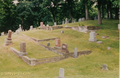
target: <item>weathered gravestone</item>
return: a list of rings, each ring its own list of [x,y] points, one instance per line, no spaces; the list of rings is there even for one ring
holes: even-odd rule
[[[57,78],[65,78],[64,75],[64,70],[65,69],[61,68],[59,70],[59,77]]]
[[[20,52],[26,52],[26,43],[25,42],[21,42],[20,45]]]
[[[8,32],[8,35],[6,39],[5,40],[5,45],[7,46],[11,44],[12,44],[12,40],[11,35],[12,37],[12,31],[10,29]]]
[[[4,32],[3,33],[2,31],[1,36],[4,36]]]
[[[25,55],[27,55],[26,48],[26,43],[25,42],[21,42],[20,45],[20,51],[22,56]]]
[[[47,44],[48,48],[50,45],[49,41]]]
[[[55,40],[55,48],[60,48],[61,46],[61,42],[59,38],[58,38],[56,39]]]
[[[103,64],[102,69],[104,70],[108,70],[108,67],[107,69],[108,65],[107,64]]]
[[[43,22],[40,22],[40,26],[43,26]]]
[[[63,29],[62,31],[61,29],[61,33],[64,33]]]
[[[67,46],[68,45],[64,43],[63,45],[62,43],[62,51],[64,52],[69,53]]]
[[[101,41],[97,41],[98,44],[101,44],[103,42]]]
[[[118,24],[118,30],[120,30],[120,24]]]
[[[97,41],[96,36],[96,35],[95,31],[91,31],[90,34],[90,36],[89,41],[92,42],[96,42]]]
[[[58,23],[54,22],[54,26],[58,25],[56,24]]]
[[[77,48],[75,48],[74,51],[74,58],[77,58]]]
[[[65,22],[66,25],[68,22],[66,17]]]
[[[97,41],[96,36],[96,35],[95,31],[101,29],[99,26],[87,26],[87,28],[90,32],[91,30],[90,35],[89,41],[92,42],[96,42]]]
[[[22,32],[22,28],[20,23],[19,26],[19,31]]]
[[[31,30],[33,30],[33,26],[31,24],[30,29]]]
[[[108,50],[112,49],[110,48],[112,47],[107,47]]]
[[[62,23],[63,24],[65,24],[63,20]]]

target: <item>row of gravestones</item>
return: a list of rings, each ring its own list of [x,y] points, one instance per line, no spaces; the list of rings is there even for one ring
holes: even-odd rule
[[[59,70],[59,77],[57,78],[65,78],[64,75],[64,70],[65,69],[61,68]],[[108,65],[104,64],[103,63],[102,70],[108,70]]]

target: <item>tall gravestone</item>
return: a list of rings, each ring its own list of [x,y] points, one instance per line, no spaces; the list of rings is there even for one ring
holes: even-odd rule
[[[61,42],[59,38],[55,39],[55,46],[56,48],[60,48],[61,46]]]
[[[68,22],[66,17],[65,22],[66,25]]]
[[[25,42],[21,42],[20,45],[20,51],[22,56],[25,55],[27,55],[26,48],[26,43]]]
[[[19,26],[19,31],[22,32],[22,28],[20,23]]]
[[[65,69],[61,68],[59,70],[59,77],[57,78],[65,78],[64,75],[64,70]]]
[[[77,48],[75,48],[74,51],[74,58],[77,58]]]
[[[30,29],[31,30],[33,30],[33,26],[31,24]]]
[[[25,42],[21,42],[20,45],[20,52],[26,52],[26,43]]]
[[[54,22],[54,26],[58,25],[56,24],[58,23]]]
[[[12,44],[12,40],[11,35],[12,37],[12,31],[10,29],[8,32],[7,38],[5,40],[5,45],[7,46],[11,44]]]
[[[62,24],[64,24],[64,21],[62,21]]]
[[[120,30],[120,24],[118,24],[118,30]]]

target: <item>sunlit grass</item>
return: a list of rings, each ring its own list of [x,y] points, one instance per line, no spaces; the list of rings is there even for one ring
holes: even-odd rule
[[[38,45],[32,40],[28,38],[21,35],[14,35],[12,36],[13,40],[13,45],[6,47],[4,45],[4,39],[7,37],[5,36],[0,37],[0,78],[46,78],[57,78],[59,75],[59,68],[64,68],[65,70],[65,77],[68,78],[118,78],[119,72],[119,41],[115,39],[118,38],[119,34],[117,27],[118,20],[103,20],[103,25],[100,26],[104,29],[98,31],[96,32],[100,34],[95,36],[99,41],[103,41],[102,45],[95,42],[90,42],[88,41],[89,37],[89,33],[85,33],[79,32],[69,29],[60,29],[51,31],[43,30],[34,30],[22,32],[21,34],[24,34],[31,37],[38,39],[44,39],[60,37],[61,41],[61,44],[65,43],[68,45],[68,49],[70,52],[74,52],[74,50],[75,46],[78,50],[78,51],[85,50],[92,50],[92,53],[89,55],[84,55],[80,56],[77,58],[73,58],[71,57],[60,61],[55,63],[51,63],[39,65],[32,67],[28,65],[25,63],[13,53],[8,49],[11,47],[13,47],[19,50],[20,42],[26,42],[27,48],[28,56],[32,58],[44,58],[49,57],[60,56],[53,52],[49,51]],[[86,25],[89,25],[98,26],[96,20],[91,20],[89,21],[84,21],[82,22]],[[41,44],[47,45],[47,42],[50,42],[50,46],[53,47],[55,46],[55,40],[51,40],[49,41],[41,42]],[[26,74],[14,75],[3,75],[3,73],[8,73],[6,72],[24,73]],[[107,71],[102,70],[102,66],[103,64],[107,64],[109,70]],[[102,39],[102,36],[109,36],[109,39]],[[78,23],[74,23],[68,25],[73,26],[80,24]],[[62,30],[65,32],[63,34],[59,32]],[[108,51],[107,47],[111,47],[110,51],[109,49]]]

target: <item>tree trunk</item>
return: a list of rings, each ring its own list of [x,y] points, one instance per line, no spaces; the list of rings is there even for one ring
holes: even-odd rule
[[[69,0],[67,0],[68,4],[69,15],[70,17],[70,22],[74,21],[73,20],[72,11],[71,12],[72,8],[72,2]]]
[[[120,8],[115,8],[115,19],[119,19],[119,13],[118,15],[119,9]]]
[[[109,7],[107,3],[107,18],[109,19],[110,18],[109,15]]]
[[[24,17],[22,17],[22,24],[21,27],[23,31],[24,21]]]
[[[71,13],[71,12],[70,8],[69,10],[70,22],[74,21],[73,20],[73,17]]]
[[[111,8],[112,4],[111,1],[109,6],[110,14],[110,19],[113,19],[112,12],[112,6]]]
[[[98,24],[102,24],[101,14],[100,5],[99,3],[98,5]]]
[[[86,20],[90,19],[89,18],[88,11],[88,6],[87,8],[88,2],[86,2],[85,5],[85,12]]]
[[[103,4],[102,6],[102,17],[104,20],[104,8],[105,8]]]

